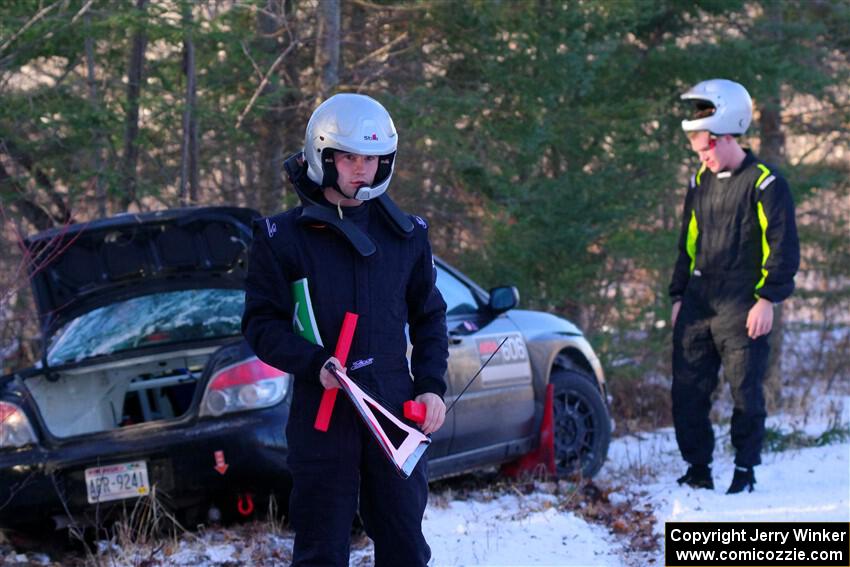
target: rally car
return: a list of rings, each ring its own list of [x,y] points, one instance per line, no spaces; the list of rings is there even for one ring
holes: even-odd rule
[[[284,502],[288,493],[286,425],[291,400],[290,375],[260,362],[240,336],[244,278],[253,222],[261,218],[257,211],[234,207],[207,207],[122,215],[45,231],[27,239],[24,245],[33,258],[31,280],[46,348],[36,366],[0,377],[0,528],[43,529],[45,521],[57,528],[105,523],[151,494],[191,525],[217,515],[249,516],[263,512],[270,495]],[[446,404],[453,402],[485,360],[492,359],[456,405],[426,450],[432,479],[513,462],[541,453],[541,431],[554,435],[554,457],[547,460],[559,475],[593,476],[605,461],[611,429],[603,370],[589,343],[572,323],[550,314],[516,309],[519,295],[514,287],[498,287],[487,292],[437,257],[438,285],[446,301],[450,351]]]

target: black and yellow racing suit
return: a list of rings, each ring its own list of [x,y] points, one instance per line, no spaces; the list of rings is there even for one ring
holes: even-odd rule
[[[716,387],[721,364],[732,391],[734,408],[731,424],[732,443],[736,451],[735,465],[749,467],[759,464],[766,414],[762,384],[769,354],[768,337],[749,338],[746,326],[748,312],[760,297],[777,304],[787,298],[794,289],[794,277],[799,265],[799,245],[792,199],[787,182],[771,167],[759,161],[748,149],[745,159],[736,170],[713,173],[704,166],[691,179],[685,202],[678,256],[669,289],[671,300],[682,303],[673,334],[673,415],[677,441],[684,460],[693,465],[708,465],[712,459],[714,436],[709,417],[712,393]]]

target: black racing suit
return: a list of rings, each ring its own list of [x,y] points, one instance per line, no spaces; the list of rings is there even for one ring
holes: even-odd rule
[[[448,353],[445,304],[435,284],[436,275],[425,221],[413,216],[415,229],[407,239],[395,234],[375,205],[367,201],[358,207],[344,208],[345,214],[373,239],[378,250],[368,258],[360,255],[340,234],[314,221],[299,220],[302,207],[256,222],[246,285],[246,302],[242,325],[244,336],[260,360],[294,374],[292,403],[286,431],[289,449],[288,462],[293,478],[289,517],[296,534],[293,565],[349,565],[350,530],[358,506],[367,533],[374,540],[376,566],[424,566],[431,556],[420,527],[427,499],[427,462],[423,458],[406,481],[398,475],[343,394],[338,396],[327,433],[315,430],[313,425],[324,389],[319,380],[320,366],[332,355],[346,310],[359,315],[347,364],[350,377],[401,415],[403,402],[428,391],[443,397]],[[293,304],[290,283],[307,277],[317,325],[324,347],[313,344],[293,332]],[[413,349],[408,367],[406,323]]]
[[[794,289],[794,277],[799,265],[799,246],[792,199],[786,180],[747,150],[745,159],[735,171],[714,174],[703,165],[691,181],[685,202],[678,257],[669,289],[672,300],[682,302],[673,333],[673,365],[672,408],[677,440],[683,459],[693,465],[708,465],[712,460],[714,436],[709,417],[712,393],[716,387],[721,363],[733,394],[734,407],[731,425],[731,439],[736,452],[735,465],[749,467],[759,464],[766,415],[763,388],[769,350],[767,335],[750,340],[746,327],[747,314],[760,297],[777,304],[787,298]]]

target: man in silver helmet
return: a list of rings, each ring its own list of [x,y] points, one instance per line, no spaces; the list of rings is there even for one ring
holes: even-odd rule
[[[261,221],[255,227],[247,279],[243,333],[260,360],[294,375],[291,408],[286,430],[293,487],[290,499],[290,520],[295,533],[293,565],[349,565],[350,530],[357,511],[375,546],[376,566],[424,566],[431,556],[420,527],[427,499],[427,462],[423,458],[406,480],[397,474],[348,400],[338,399],[326,432],[313,428],[323,391],[340,385],[324,366],[330,361],[341,370],[344,366],[327,347],[337,339],[346,311],[359,316],[350,351],[348,376],[398,414],[406,400],[415,400],[426,405],[426,421],[419,426],[425,435],[439,430],[445,417],[444,392],[448,353],[445,304],[435,284],[436,276],[425,220],[402,214],[385,194],[394,170],[398,136],[390,115],[381,104],[366,95],[337,94],[316,108],[307,126],[303,154],[287,160],[287,170],[302,199],[302,205]],[[304,339],[292,326],[297,308],[290,293],[290,283],[306,280],[316,328],[325,345]],[[413,348],[408,366],[406,324]]]
[[[739,137],[747,131],[752,118],[752,101],[746,89],[741,84],[721,78],[700,82],[680,97],[691,105],[691,116],[681,124],[702,165],[691,178],[686,196],[678,252],[669,291],[673,304],[673,374],[672,395],[674,424],[680,452],[690,468],[677,482],[697,488],[714,489],[710,467],[715,440],[709,417],[712,393],[717,385],[721,364],[732,391],[734,406],[731,422],[731,441],[736,452],[733,478],[727,494],[753,490],[755,482],[754,467],[760,463],[766,413],[763,389],[769,351],[768,336],[772,329],[774,305],[786,299],[794,290],[794,277],[799,265],[799,246],[792,198],[787,183],[774,167],[761,162],[751,151],[740,146]]]

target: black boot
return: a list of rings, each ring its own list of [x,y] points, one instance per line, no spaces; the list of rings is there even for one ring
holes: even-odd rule
[[[685,475],[677,479],[677,482],[681,485],[686,484],[694,488],[703,488],[713,490],[714,486],[710,468],[708,465],[690,465]]]
[[[726,493],[729,494],[736,494],[742,492],[746,489],[749,493],[754,490],[755,479],[753,467],[744,467],[736,466],[731,484]]]

